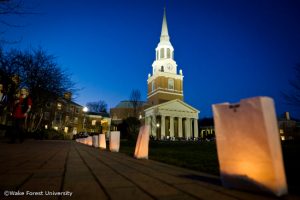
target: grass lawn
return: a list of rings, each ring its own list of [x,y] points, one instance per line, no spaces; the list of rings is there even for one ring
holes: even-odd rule
[[[216,146],[215,142],[182,142],[158,141],[150,141],[149,148],[149,159],[150,159],[170,164],[195,170],[208,173],[210,174],[219,175],[219,165],[217,155]],[[284,141],[282,144],[285,168],[289,190],[290,192],[299,194],[300,182],[299,178],[300,172],[300,161],[299,157],[300,149],[300,142],[292,141]],[[133,156],[135,148],[135,142],[122,140],[120,147],[120,152]]]
[[[155,160],[174,165],[212,174],[219,175],[219,166],[217,157],[216,146],[215,142],[182,142],[156,141],[150,141],[149,148],[149,159]],[[121,141],[120,151],[129,155],[133,157],[135,146],[135,142],[129,141]]]

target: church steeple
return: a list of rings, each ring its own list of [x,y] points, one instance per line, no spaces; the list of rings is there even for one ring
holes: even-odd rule
[[[168,34],[168,30],[166,16],[166,10],[164,7],[164,14],[163,18],[162,27],[160,39],[161,43],[163,41],[169,41],[170,39]]]
[[[156,61],[159,61],[159,63],[156,63],[154,67],[153,65],[153,75],[155,72],[162,71],[167,71],[165,70],[167,63],[168,63],[172,62],[174,67],[168,67],[169,69],[168,71],[172,73],[176,73],[176,65],[174,59],[174,49],[170,41],[170,39],[168,29],[166,13],[166,9],[164,9],[164,13],[162,23],[160,38],[160,40],[155,50],[156,54]]]
[[[182,70],[179,70],[179,75],[177,72],[177,65],[174,59],[174,49],[170,41],[167,24],[166,13],[166,8],[164,10],[160,40],[155,50],[156,54],[156,57],[152,65],[152,77],[149,73],[147,82],[148,84],[148,92],[147,96],[149,104],[155,105],[169,100],[178,99],[183,100],[183,77]]]

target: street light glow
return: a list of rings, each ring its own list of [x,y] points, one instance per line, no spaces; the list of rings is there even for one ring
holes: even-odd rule
[[[88,108],[86,107],[84,107],[83,110],[83,112],[88,112]]]

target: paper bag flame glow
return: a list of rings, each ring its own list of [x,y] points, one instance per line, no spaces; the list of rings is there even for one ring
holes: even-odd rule
[[[105,134],[99,134],[99,147],[102,149],[106,149],[106,143]]]
[[[226,103],[213,105],[213,111],[217,146],[221,178],[224,186],[243,189],[252,190],[266,191],[280,196],[287,193],[287,187],[281,149],[280,139],[273,99],[266,97],[256,97],[242,100],[239,104],[233,105]]]
[[[139,134],[137,139],[135,151],[134,156],[135,157],[139,159],[148,159],[149,140],[149,135],[150,127],[149,125],[145,125],[140,128]]]
[[[117,152],[119,151],[120,143],[120,132],[118,131],[111,131],[110,135],[110,139],[109,146],[111,152]]]

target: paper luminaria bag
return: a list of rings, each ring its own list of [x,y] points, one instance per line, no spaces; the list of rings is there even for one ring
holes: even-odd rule
[[[140,159],[148,159],[149,141],[149,135],[150,127],[149,125],[145,125],[141,127],[139,133],[136,144],[135,150],[134,157]]]
[[[99,134],[99,147],[102,149],[106,149],[106,143],[105,134]]]
[[[84,144],[91,146],[92,146],[93,141],[92,136],[87,136],[89,137],[85,138],[85,140]]]
[[[120,142],[120,131],[111,131],[110,134],[109,147],[111,152],[119,152]]]
[[[218,156],[220,167],[220,172],[223,185],[227,187],[258,191],[265,191],[280,196],[287,193],[287,187],[281,149],[280,139],[273,100],[268,97],[255,97],[241,100],[239,104],[231,105],[227,103],[213,105],[213,110],[217,147]]]
[[[91,136],[93,137],[92,139],[93,143],[92,141],[93,144],[93,147],[99,147],[98,139],[98,135],[93,135],[95,136]]]

